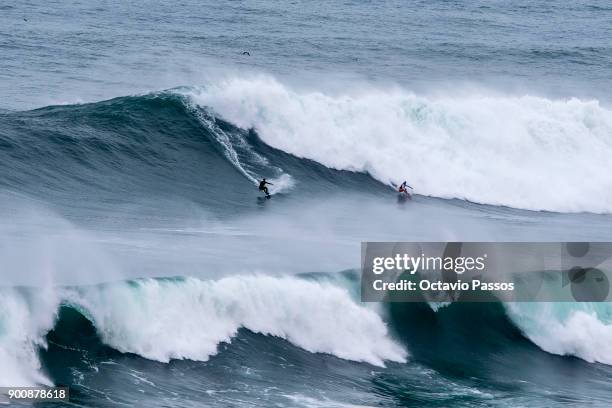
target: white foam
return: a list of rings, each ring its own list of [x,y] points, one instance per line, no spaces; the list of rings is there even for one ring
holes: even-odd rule
[[[612,211],[612,112],[594,100],[553,100],[532,96],[507,96],[487,95],[432,97],[418,96],[404,89],[367,89],[339,94],[293,89],[268,76],[236,77],[187,92],[196,104],[210,107],[225,119],[243,128],[255,128],[265,143],[300,157],[312,159],[332,168],[368,172],[383,183],[400,182],[405,179],[421,194],[447,198],[459,198],[481,203],[536,210],[607,213]]]
[[[588,303],[515,303],[506,305],[510,316],[527,337],[542,349],[550,353],[561,355],[570,355],[578,357],[589,362],[597,362],[612,365],[612,307],[607,303],[596,304]]]
[[[288,277],[252,276],[233,276],[214,281],[205,281],[189,278],[182,281],[168,280],[142,280],[133,284],[123,283],[110,286],[90,288],[72,296],[71,301],[88,310],[104,342],[120,351],[136,353],[146,358],[164,362],[174,359],[188,359],[204,361],[217,353],[220,342],[230,342],[240,328],[245,328],[257,333],[283,338],[308,351],[332,354],[340,358],[382,366],[385,360],[403,362],[406,358],[406,351],[390,338],[386,325],[377,313],[354,302],[345,290],[330,285]]]
[[[295,405],[304,407],[309,408],[373,408],[373,406],[367,405],[358,405],[336,401],[328,398],[323,398],[319,399],[311,397],[306,396],[301,394],[296,394],[294,395],[283,395],[288,399]]]
[[[45,385],[51,385],[50,381],[39,371],[41,366],[38,357],[38,348],[46,346],[44,335],[53,325],[57,303],[53,296],[49,296],[43,291],[38,291],[34,300],[28,300],[24,294],[10,288],[0,288],[0,386],[7,387]]]

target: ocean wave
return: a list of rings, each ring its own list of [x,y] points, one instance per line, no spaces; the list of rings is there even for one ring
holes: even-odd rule
[[[149,359],[165,362],[175,359],[189,359],[203,361],[216,354],[220,343],[230,342],[240,328],[285,339],[297,346],[314,353],[328,353],[344,359],[364,362],[382,366],[385,360],[403,362],[406,358],[406,351],[389,337],[388,329],[377,313],[354,302],[345,290],[330,285],[293,278],[262,276],[233,276],[214,281],[204,281],[194,278],[178,279],[147,279],[100,287],[85,288],[67,295],[67,301],[87,312],[104,342],[119,351],[134,353]]]
[[[32,111],[4,113],[0,129],[0,170],[6,175],[2,183],[11,190],[49,196],[87,193],[126,197],[136,194],[171,193],[215,207],[226,203],[205,193],[218,186],[218,181],[237,188],[224,189],[223,198],[232,203],[244,202],[243,193],[263,177],[278,181],[287,193],[296,185],[310,194],[342,188],[379,191],[406,178],[418,194],[533,210],[605,213],[612,212],[612,163],[612,111],[593,100],[553,100],[540,97],[485,95],[448,97],[422,97],[401,88],[369,89],[342,94],[294,89],[270,77],[238,77],[201,87],[182,88],[153,94],[120,98],[91,104],[48,107]]]
[[[0,365],[4,368],[0,376],[0,386],[29,386],[52,383],[43,373],[38,351],[47,347],[46,334],[65,327],[56,320],[63,315],[58,311],[68,308],[91,322],[100,340],[117,351],[136,354],[145,358],[162,362],[178,359],[205,361],[218,352],[220,344],[231,342],[240,329],[284,339],[309,352],[330,354],[343,359],[383,366],[385,361],[406,362],[407,354],[403,347],[393,340],[381,316],[371,309],[357,304],[345,289],[327,283],[288,277],[254,276],[233,276],[214,281],[205,281],[193,278],[149,279],[79,287],[60,287],[48,292],[30,289],[2,288],[0,299]],[[55,333],[55,337],[61,339],[68,334]]]
[[[179,359],[207,361],[222,350],[222,344],[232,342],[241,330],[283,339],[309,352],[330,354],[345,360],[383,366],[388,362],[406,362],[409,354],[418,362],[425,363],[436,369],[473,371],[476,376],[485,365],[501,359],[510,367],[520,366],[522,360],[538,358],[539,364],[554,366],[550,354],[574,356],[591,363],[596,362],[612,365],[611,330],[612,313],[608,304],[454,303],[434,310],[426,303],[390,303],[387,312],[360,304],[355,300],[354,281],[327,277],[277,277],[261,275],[227,277],[216,280],[181,278],[142,279],[97,285],[62,287],[44,293],[24,288],[3,288],[0,300],[0,363],[5,369],[0,375],[0,384],[7,386],[52,384],[40,362],[40,349],[46,349],[49,332],[53,331],[53,340],[70,342],[75,333],[100,339],[67,346],[83,348],[83,356],[98,354],[97,348],[102,346],[161,362]],[[91,323],[90,329],[83,328],[81,320]]]
[[[506,305],[509,316],[528,338],[543,350],[553,354],[574,356],[589,362],[597,362],[612,365],[612,306],[608,303],[511,303]]]
[[[5,387],[45,385],[51,385],[51,381],[40,371],[41,365],[38,356],[38,348],[46,346],[45,335],[53,326],[57,301],[53,295],[44,291],[37,291],[36,296],[15,288],[0,288],[0,368],[0,385]]]
[[[257,137],[209,114],[207,109],[199,107],[175,93],[162,92],[146,95],[123,97],[91,104],[55,106],[29,111],[4,113],[0,124],[0,170],[5,176],[0,185],[13,191],[46,198],[88,194],[125,199],[135,195],[168,194],[202,203],[209,207],[242,202],[244,191],[258,192],[252,188],[261,178],[266,177],[274,183],[271,192],[289,192],[296,183],[296,179],[284,170],[284,160],[274,155],[271,148],[271,158],[256,149]],[[221,183],[222,198],[208,194],[211,189],[218,190]]]
[[[612,211],[612,163],[612,110],[602,107],[597,100],[554,100],[533,96],[509,96],[489,95],[424,97],[400,88],[356,91],[339,94],[293,89],[271,77],[236,77],[198,88],[180,91],[198,105],[212,108],[217,115],[244,129],[254,128],[264,143],[299,157],[311,159],[331,168],[367,173],[386,185],[407,179],[421,194],[444,198],[459,198],[475,202],[533,210],[608,213]]]

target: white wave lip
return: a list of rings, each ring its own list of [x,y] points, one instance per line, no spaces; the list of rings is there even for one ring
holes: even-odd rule
[[[505,305],[511,318],[529,339],[545,351],[553,354],[574,356],[591,363],[596,362],[612,365],[612,320],[612,309],[609,303],[594,304],[588,303],[545,303],[539,304],[521,303]]]
[[[422,97],[399,88],[389,90],[371,89],[342,95],[294,90],[271,77],[261,76],[249,78],[233,78],[188,92],[193,101],[202,106],[212,107],[217,114],[243,128],[255,128],[265,143],[294,155],[315,160],[331,168],[367,172],[383,183],[398,182],[407,179],[421,194],[445,198],[458,198],[480,203],[533,210],[608,213],[612,211],[612,112],[597,101],[555,100],[531,96],[514,96]]]
[[[57,304],[56,300],[39,291],[36,302],[31,302],[21,293],[14,289],[8,288],[1,288],[0,294],[0,386],[7,387],[46,385],[52,384],[40,371],[41,366],[38,356],[38,348],[46,346],[44,336],[54,323]]]
[[[283,338],[308,351],[331,354],[340,358],[383,366],[385,361],[405,362],[407,355],[403,348],[390,338],[387,327],[377,313],[354,302],[346,290],[329,285],[295,278],[262,276],[233,276],[214,281],[204,281],[192,278],[179,281],[150,279],[91,289],[72,295],[70,301],[87,310],[104,342],[120,351],[135,353],[149,359],[166,362],[172,359],[188,359],[205,361],[218,352],[219,343],[230,342],[240,328],[245,328],[254,332]]]

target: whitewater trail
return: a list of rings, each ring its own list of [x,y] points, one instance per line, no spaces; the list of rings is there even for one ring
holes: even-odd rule
[[[612,212],[612,132],[612,110],[602,107],[597,100],[554,100],[532,96],[479,95],[456,97],[423,97],[400,88],[358,90],[341,94],[296,90],[268,76],[232,78],[203,87],[176,91],[189,97],[193,104],[213,109],[216,114],[242,128],[254,128],[266,144],[300,157],[315,160],[330,168],[366,172],[385,184],[401,182],[405,177],[421,194],[445,198],[459,198],[475,202],[533,210],[607,213]]]
[[[217,125],[214,120],[211,112],[207,109],[201,109],[188,98],[186,104],[187,109],[193,114],[204,127],[210,131],[215,140],[222,149],[225,156],[234,167],[250,180],[253,184],[258,185],[260,180],[266,176],[274,183],[269,187],[269,191],[273,194],[281,192],[286,192],[294,187],[295,183],[294,179],[288,174],[284,172],[282,168],[271,165],[267,158],[254,151],[241,134],[235,134],[230,132],[226,132]],[[269,175],[259,174],[251,168],[253,164],[266,167],[270,172],[277,176],[271,178]]]

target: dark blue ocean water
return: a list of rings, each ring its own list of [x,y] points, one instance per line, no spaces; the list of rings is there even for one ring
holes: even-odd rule
[[[184,1],[179,2],[147,1],[132,3],[117,1],[77,1],[21,2],[8,0],[3,2],[0,14],[0,87],[2,108],[38,107],[56,102],[91,101],[138,92],[164,89],[181,85],[197,85],[216,75],[237,71],[262,71],[309,83],[335,80],[337,76],[403,84],[415,89],[456,87],[468,83],[565,96],[608,98],[604,84],[612,80],[611,64],[612,11],[608,1],[545,2],[515,1],[476,2],[466,1],[399,1],[293,2],[281,3],[264,1],[234,2]],[[252,54],[248,58],[242,55],[245,50]]]
[[[608,406],[612,390],[612,317],[609,304],[411,304],[375,305],[359,302],[360,241],[608,241],[612,239],[612,103],[608,89],[612,81],[612,6],[606,1],[551,2],[396,2],[142,1],[4,1],[0,3],[0,279],[0,386],[48,384],[70,385],[73,406],[358,407],[373,406],[488,407]],[[411,200],[399,198],[392,187],[406,179],[415,190]],[[271,199],[265,199],[255,186],[263,176],[273,182]]]

